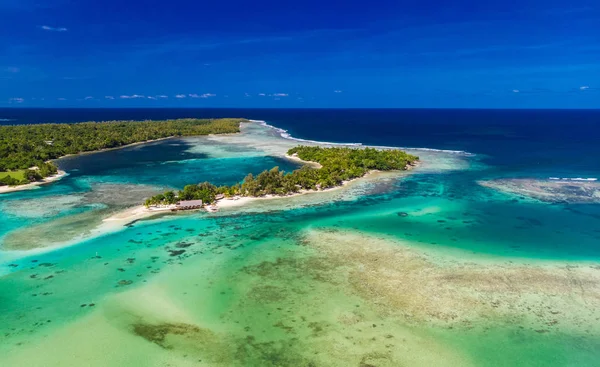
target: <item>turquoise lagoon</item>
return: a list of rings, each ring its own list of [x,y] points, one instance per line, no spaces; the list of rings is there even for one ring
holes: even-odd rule
[[[223,209],[217,215],[201,212],[162,216],[103,231],[94,231],[107,216],[141,202],[144,197],[167,188],[204,180],[229,184],[276,165],[288,171],[298,166],[281,157],[287,148],[296,144],[268,126],[251,122],[236,136],[176,139],[63,159],[58,164],[70,174],[59,182],[34,190],[0,196],[0,240],[5,248],[0,253],[0,361],[2,365],[53,366],[134,366],[353,366],[595,366],[600,357],[600,245],[599,211],[596,205],[549,204],[521,196],[504,194],[475,184],[491,169],[476,155],[457,152],[417,150],[424,163],[412,173],[374,174],[336,190],[287,198],[254,201],[243,207]]]

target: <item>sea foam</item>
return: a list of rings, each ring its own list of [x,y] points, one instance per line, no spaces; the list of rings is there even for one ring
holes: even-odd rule
[[[564,181],[578,181],[593,182],[598,180],[598,178],[583,178],[579,177],[577,178],[567,178],[553,177],[549,177],[549,180]]]
[[[322,141],[311,140],[298,138],[294,137],[286,130],[269,124],[263,120],[253,120],[249,119],[248,121],[254,122],[278,132],[281,137],[285,139],[292,140],[305,143],[309,143],[322,145],[339,146],[343,146],[360,147],[365,145],[361,143],[338,143]],[[444,153],[457,154],[469,156],[473,156],[474,154],[465,151],[457,150],[448,150],[431,148],[415,147],[404,147],[382,146],[374,146],[368,145],[367,147],[382,149],[401,149],[421,151],[438,152]]]

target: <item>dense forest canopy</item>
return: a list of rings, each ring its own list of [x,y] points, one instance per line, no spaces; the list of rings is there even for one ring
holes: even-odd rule
[[[120,147],[129,144],[162,138],[180,136],[190,136],[239,132],[239,124],[245,119],[194,119],[190,118],[170,120],[88,122],[68,124],[44,124],[0,126],[0,184],[16,184],[29,182],[56,172],[56,167],[51,163],[43,163],[65,155],[110,148]],[[28,168],[35,167],[39,168],[37,175],[33,175]]]
[[[388,171],[393,170],[405,170],[420,159],[403,151],[394,149],[382,150],[371,148],[358,149],[354,148],[330,148],[299,146],[289,150],[287,154],[295,156],[305,161],[318,162],[322,167],[317,170],[306,165],[290,173],[286,173],[275,167],[256,176],[248,174],[243,181],[232,186],[223,186],[219,187],[207,182],[196,184],[188,185],[177,193],[170,191],[157,195],[146,200],[145,206],[174,204],[181,200],[202,200],[207,203],[213,202],[219,193],[229,197],[234,195],[257,197],[267,195],[286,195],[295,193],[301,190],[316,190],[339,186],[345,181],[364,176],[370,170]]]

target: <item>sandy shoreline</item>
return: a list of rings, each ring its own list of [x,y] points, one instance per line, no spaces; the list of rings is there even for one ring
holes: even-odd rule
[[[0,186],[0,194],[8,193],[27,190],[35,189],[39,186],[48,184],[56,181],[62,178],[68,174],[64,171],[59,170],[56,175],[49,176],[39,181],[33,182],[27,184],[15,186]]]
[[[321,190],[302,190],[296,193],[287,195],[267,195],[260,197],[244,197],[226,198],[218,200],[213,206],[219,210],[221,209],[238,208],[254,202],[281,199],[287,199],[309,194],[316,194],[328,192],[341,189],[351,183],[381,171],[372,170],[363,176],[352,180],[342,182],[341,185]],[[132,207],[117,213],[107,218],[103,219],[103,222],[109,222],[113,225],[126,225],[134,221],[144,219],[150,218],[157,215],[170,212],[175,207],[153,208],[147,208],[142,205]],[[206,209],[195,209],[197,210],[179,211],[184,213],[202,211]]]
[[[148,208],[142,205],[131,207],[116,213],[107,218],[103,219],[102,222],[108,224],[112,226],[123,226],[137,220],[149,218],[154,216],[171,212],[174,207],[154,208]]]
[[[235,208],[243,206],[255,201],[259,201],[290,198],[312,193],[320,193],[327,192],[339,189],[354,181],[359,180],[378,171],[374,170],[367,172],[364,176],[342,182],[341,185],[321,190],[301,190],[297,193],[286,195],[267,195],[260,197],[243,197],[237,196],[234,198],[226,198],[218,200],[213,206],[219,209]],[[102,220],[105,222],[111,222],[112,224],[125,225],[134,221],[142,219],[146,219],[159,214],[163,214],[172,210],[176,206],[170,206],[162,208],[149,208],[142,205],[126,209]],[[289,160],[313,167],[317,169],[323,168],[318,162],[307,161],[303,160],[296,156],[285,154],[284,157]],[[406,169],[407,171],[415,167],[410,165]],[[202,209],[190,210],[194,212]]]
[[[296,156],[285,154],[285,158],[292,161],[306,165],[318,169],[322,168],[322,166],[320,163],[311,161],[306,161]]]
[[[341,185],[319,190],[301,190],[296,193],[285,195],[267,195],[259,197],[249,197],[237,196],[233,198],[226,198],[218,200],[213,206],[218,210],[223,209],[238,208],[254,202],[278,199],[287,199],[308,194],[315,194],[329,192],[341,189],[353,182],[358,181],[373,174],[383,172],[376,170],[371,170],[364,175],[351,180],[343,181]],[[139,205],[117,213],[107,218],[103,219],[103,222],[112,222],[113,225],[126,225],[131,222],[152,217],[157,215],[167,213],[176,207],[172,206],[161,208],[148,208],[142,205]],[[285,154],[285,158],[300,163],[311,166],[318,169],[323,166],[316,162],[302,160],[298,157]],[[420,162],[418,161],[411,165],[408,164],[405,171],[410,171],[418,167]],[[196,210],[184,211],[185,212],[196,212],[203,209],[194,209]],[[404,172],[400,170],[396,172]]]
[[[37,186],[43,185],[54,182],[67,175],[66,171],[59,170],[57,175],[50,176],[45,178],[40,181],[27,184],[9,187],[10,186],[0,186],[0,194],[26,190],[33,189]],[[61,159],[88,154],[92,154],[126,148],[138,145],[148,144],[160,141],[177,138],[175,135],[167,137],[144,141],[137,142],[117,147],[100,149],[91,151],[86,151],[74,154],[68,154],[49,161],[57,161]],[[303,160],[296,156],[285,154],[282,156],[288,160],[306,165],[318,169],[322,168],[322,165],[317,162]],[[229,133],[227,134],[208,134],[207,137],[220,136],[233,136],[241,133]],[[407,170],[414,168],[416,164],[414,166],[408,165]]]
[[[281,208],[299,204],[298,199],[292,200],[305,195],[323,193],[325,198],[321,199],[318,195],[307,199],[310,203],[314,204],[331,200],[325,193],[342,189],[351,183],[363,180],[367,177],[377,176],[373,170],[362,176],[348,181],[342,182],[340,186],[333,187],[322,190],[302,190],[297,193],[282,196],[274,195],[268,195],[261,197],[239,197],[219,200],[213,207],[224,213],[215,213],[212,209],[199,215],[208,216],[222,214],[226,215],[237,212],[260,211],[267,207]],[[132,207],[121,206],[122,210],[103,212],[94,219],[98,221],[83,234],[69,240],[57,242],[46,249],[64,247],[60,244],[68,245],[110,233],[121,231],[134,222],[149,219],[157,219],[157,217],[172,217],[171,207],[159,208],[148,208],[134,203]],[[286,146],[279,150],[266,155],[276,156],[319,169],[321,164],[315,162],[305,161],[296,156],[288,155],[286,153],[290,146]],[[151,143],[160,140],[172,139],[172,137],[168,137],[150,141],[140,142],[120,147],[105,149],[101,151],[125,148],[132,145],[138,145]],[[287,201],[274,201],[271,199],[291,199],[289,206]],[[223,138],[223,135],[209,135],[208,138]],[[15,191],[32,188],[25,186],[17,187]],[[241,134],[226,134],[233,136],[241,136],[245,132]],[[99,151],[79,153],[81,154],[91,154]],[[51,182],[59,178],[52,178],[47,182]],[[397,174],[402,174],[402,170],[398,170]],[[407,170],[415,167],[408,166]],[[178,213],[184,215],[191,213]],[[197,209],[192,212],[202,211]]]

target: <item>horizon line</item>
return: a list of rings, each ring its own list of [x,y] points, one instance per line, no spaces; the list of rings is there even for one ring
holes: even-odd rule
[[[501,107],[180,107],[156,107],[65,107],[33,106],[29,107],[21,106],[0,106],[0,110],[4,109],[17,110],[44,109],[67,110],[126,110],[141,109],[156,110],[160,109],[183,110],[188,110],[192,109],[201,110],[214,110],[218,109],[241,110],[533,110],[543,110],[547,111],[552,110],[558,111],[567,110],[576,111],[574,110],[591,111],[600,111],[600,107],[594,108],[573,108],[565,107],[559,108]]]

